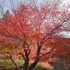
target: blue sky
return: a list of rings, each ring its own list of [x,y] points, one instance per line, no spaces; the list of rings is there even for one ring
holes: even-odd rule
[[[11,10],[13,8],[15,9],[19,5],[19,3],[22,3],[23,5],[24,1],[26,1],[28,3],[28,1],[30,1],[30,0],[0,0],[0,5],[3,7],[3,9],[5,12],[6,10]],[[36,4],[39,5],[42,4],[42,3],[45,4],[47,2],[52,0],[34,0],[38,2]],[[66,3],[67,4],[67,3],[70,3],[70,0],[62,0],[64,2],[61,4]],[[15,4],[12,4],[12,2]],[[56,0],[57,1],[57,0]],[[58,0],[59,1],[59,0]]]
[[[10,11],[12,6],[13,7],[17,6],[20,1],[21,0],[0,0],[0,4],[1,4],[4,10],[4,11],[9,9]],[[14,4],[12,4],[13,1]]]

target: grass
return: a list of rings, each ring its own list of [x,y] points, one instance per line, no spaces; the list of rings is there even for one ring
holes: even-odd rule
[[[17,66],[23,66],[24,62],[21,60],[15,62],[19,65]]]
[[[44,62],[38,62],[38,63],[34,69],[35,70],[53,70],[53,67],[42,67],[42,65],[40,65]]]
[[[1,59],[0,60],[0,65],[1,65],[6,68],[12,68],[16,66],[12,63],[12,61],[8,59],[3,59],[5,60]],[[21,60],[17,61],[14,62],[16,62],[18,66],[22,66],[23,65],[23,61]]]
[[[1,65],[6,68],[10,68],[15,67],[11,60],[6,59],[2,60],[4,59],[0,59],[0,65]]]
[[[55,68],[53,67],[47,67],[48,70],[53,70]]]
[[[6,68],[14,68],[15,67],[11,60],[5,59],[6,60],[0,59],[0,65],[1,65]],[[51,70],[54,68],[50,67],[46,68],[48,67],[43,67],[40,65],[44,62],[38,62],[38,63],[34,69],[32,70],[48,70],[46,69]],[[19,67],[20,66],[21,66],[25,63],[21,60],[23,59],[16,61],[15,61]]]

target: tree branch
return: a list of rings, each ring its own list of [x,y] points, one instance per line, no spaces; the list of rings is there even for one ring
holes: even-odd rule
[[[41,58],[46,55],[49,54],[53,51],[55,47],[53,47],[50,51],[46,53],[41,55],[40,58]]]

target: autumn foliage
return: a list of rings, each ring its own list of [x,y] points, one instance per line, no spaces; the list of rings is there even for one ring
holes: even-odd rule
[[[48,60],[49,58],[58,57],[64,58],[70,54],[70,40],[69,38],[65,38],[61,37],[59,33],[63,31],[69,31],[69,27],[67,26],[69,23],[70,13],[66,10],[64,8],[64,10],[60,10],[57,8],[54,7],[57,5],[53,5],[51,8],[51,5],[47,5],[43,7],[40,8],[40,9],[34,6],[26,5],[20,5],[20,7],[16,10],[13,11],[14,14],[4,14],[4,16],[1,20],[0,18],[0,47],[1,45],[0,49],[1,51],[0,53],[10,54],[8,55],[12,58],[13,54],[14,55],[18,56],[16,55],[21,55],[23,58],[25,62],[24,66],[23,67],[24,70],[27,70],[27,68],[30,70],[32,70],[38,62],[39,61],[43,58],[46,58]],[[29,61],[33,59],[35,61],[30,65],[32,66],[27,66],[29,65]],[[13,60],[12,60],[14,64],[16,65]],[[61,8],[63,9],[63,7]]]

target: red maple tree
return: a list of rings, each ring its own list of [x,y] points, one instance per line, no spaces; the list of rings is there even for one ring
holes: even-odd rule
[[[51,4],[40,8],[40,9],[35,6],[25,5],[20,5],[20,7],[16,10],[13,11],[14,15],[8,14],[4,14],[4,16],[1,20],[0,18],[0,36],[1,40],[3,37],[5,42],[4,44],[6,45],[6,44],[10,45],[8,47],[9,49],[11,44],[12,46],[11,48],[15,50],[16,49],[17,49],[17,53],[21,55],[23,58],[25,62],[23,68],[25,70],[30,69],[28,70],[32,70],[36,65],[39,61],[41,59],[46,55],[46,57],[50,58],[50,56],[54,55],[56,51],[56,53],[57,53],[61,55],[65,52],[65,53],[69,53],[70,51],[68,52],[67,52],[69,48],[68,46],[68,48],[64,46],[57,43],[63,42],[61,42],[61,38],[56,40],[57,39],[53,40],[53,37],[60,34],[58,33],[65,30],[69,30],[69,27],[66,25],[70,23],[68,21],[70,17],[70,13],[69,12],[65,10],[58,10],[58,8],[56,8],[56,5],[52,5],[52,6],[51,8]],[[34,62],[29,66],[29,62],[31,58],[35,58]],[[61,54],[60,51],[65,47],[66,49],[66,50],[61,52]],[[7,50],[6,52],[10,51],[11,53],[11,50]],[[15,44],[17,45],[12,45]],[[61,8],[63,9],[63,7]],[[56,46],[57,44],[57,48]],[[55,52],[53,51],[55,50]],[[68,27],[65,27],[66,26]],[[34,48],[36,49],[33,49]]]

